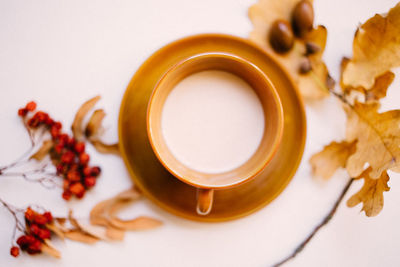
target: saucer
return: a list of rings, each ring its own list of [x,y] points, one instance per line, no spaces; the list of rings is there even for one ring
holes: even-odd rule
[[[176,215],[197,221],[221,221],[230,220],[245,216],[265,206],[280,194],[290,181],[295,173],[302,158],[305,143],[306,131],[306,122],[303,104],[293,82],[285,71],[275,60],[256,45],[245,39],[228,35],[218,34],[202,34],[181,39],[171,43],[157,51],[145,61],[133,77],[129,84],[122,100],[119,116],[119,140],[122,157],[134,182],[143,193],[147,197],[159,206]],[[196,214],[196,188],[189,185],[179,180],[169,173],[158,160],[153,151],[147,136],[146,125],[147,108],[151,94],[157,83],[168,69],[187,58],[203,53],[224,53],[238,56],[251,62],[264,72],[275,87],[281,99],[284,115],[284,130],[281,144],[275,156],[266,168],[250,181],[233,188],[215,191],[213,208],[210,214],[203,216]]]

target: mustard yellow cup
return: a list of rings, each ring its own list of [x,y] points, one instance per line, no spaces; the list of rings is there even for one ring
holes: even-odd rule
[[[193,56],[178,63],[169,69],[162,77],[156,85],[150,98],[147,113],[147,134],[152,148],[158,159],[165,168],[178,179],[197,188],[197,214],[202,215],[208,215],[212,209],[214,190],[221,190],[237,186],[253,178],[264,169],[274,156],[279,146],[282,137],[284,122],[282,105],[278,93],[266,75],[256,66],[244,59],[234,55],[222,53],[207,53]],[[251,86],[259,98],[263,108],[265,124],[264,132],[259,146],[254,154],[243,164],[229,171],[218,173],[205,173],[186,166],[176,159],[167,145],[162,133],[161,121],[163,106],[169,94],[180,81],[189,75],[206,70],[217,70],[229,72],[241,78]]]

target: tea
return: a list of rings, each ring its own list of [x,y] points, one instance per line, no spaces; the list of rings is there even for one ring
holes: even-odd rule
[[[246,162],[256,151],[264,134],[264,114],[262,105],[257,95],[248,83],[239,77],[228,72],[212,70],[195,73],[189,76],[178,83],[168,96],[163,106],[161,122],[163,136],[168,147],[177,160],[189,168],[206,173],[219,173],[232,170]]]

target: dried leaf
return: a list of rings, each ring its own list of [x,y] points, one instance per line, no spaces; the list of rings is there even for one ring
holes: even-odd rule
[[[42,252],[43,252],[53,257],[57,258],[61,258],[61,254],[53,245],[50,240],[46,239],[45,238],[44,242],[41,247]]]
[[[321,152],[313,155],[310,160],[310,164],[312,165],[312,170],[314,175],[319,176],[326,179],[330,178],[338,168],[346,168],[346,163],[350,155],[354,153],[356,141],[350,142],[343,141],[339,143],[333,142],[326,146],[324,148]]]
[[[90,222],[95,225],[99,225],[108,226],[111,213],[110,210],[115,209],[115,205],[117,205],[117,212],[119,209],[119,203],[124,202],[130,202],[138,199],[141,197],[141,193],[134,187],[130,189],[122,192],[110,199],[105,200],[99,203],[91,210],[90,215]]]
[[[114,227],[125,230],[145,230],[152,229],[158,227],[162,225],[162,222],[156,219],[148,217],[142,216],[131,220],[122,220],[117,218],[113,218],[110,222]]]
[[[291,77],[298,85],[300,92],[306,100],[317,100],[325,97],[329,95],[328,89],[332,86],[331,79],[325,64],[322,60],[323,50],[324,52],[327,36],[327,29],[323,26],[319,26],[314,29],[302,39],[296,39],[293,48],[288,52],[284,54],[275,53],[268,40],[268,36],[272,23],[278,19],[282,19],[291,22],[291,13],[295,5],[301,0],[282,0],[278,1],[264,0],[260,0],[249,8],[249,17],[253,24],[253,30],[250,34],[249,38],[263,48],[287,69]],[[314,54],[309,56],[311,62],[312,70],[305,74],[300,74],[299,70],[301,63],[305,58],[307,42],[311,42],[321,49]]]
[[[86,137],[90,139],[92,137],[97,136],[101,127],[102,122],[106,114],[105,114],[104,110],[100,109],[96,110],[95,110],[90,119],[86,127],[85,132]]]
[[[54,219],[56,220],[54,221],[57,221],[60,225],[64,225],[66,223],[67,219],[65,218],[58,217]]]
[[[362,209],[368,217],[377,216],[382,209],[384,204],[383,192],[391,190],[387,184],[389,180],[389,176],[386,172],[382,172],[381,176],[377,179],[370,177],[371,168],[367,168],[357,179],[364,178],[364,184],[360,191],[355,194],[346,202],[349,207],[353,207],[360,203],[363,203],[363,207]]]
[[[96,238],[103,240],[108,240],[108,238],[106,234],[106,228],[94,225],[92,225],[83,221],[84,220],[76,220],[80,230]]]
[[[73,217],[73,211],[71,210],[69,210],[68,215],[68,219],[71,225],[78,229],[80,228],[78,221]]]
[[[356,92],[361,93],[364,97],[365,102],[372,102],[377,101],[385,97],[386,97],[387,90],[393,81],[395,76],[393,72],[388,71],[377,77],[376,78],[373,85],[370,89],[366,89],[360,86],[356,87],[349,86],[344,84],[343,79],[343,72],[350,60],[347,58],[343,58],[341,62],[341,78],[340,83],[342,90],[345,95],[350,96]]]
[[[106,235],[109,239],[118,241],[122,241],[123,240],[125,235],[125,231],[118,229],[110,225],[106,229]]]
[[[365,92],[367,102],[376,101],[380,100],[382,98],[386,97],[387,90],[390,85],[393,81],[395,76],[393,72],[389,71],[388,71],[383,74],[377,77],[373,86],[373,87]]]
[[[51,224],[47,224],[46,227],[60,238],[63,240],[64,240],[65,236],[64,232],[65,232],[63,228],[58,227],[57,224],[53,223]]]
[[[39,150],[30,157],[30,159],[34,159],[38,161],[40,161],[44,159],[49,153],[54,144],[52,140],[45,140]]]
[[[111,154],[120,155],[119,149],[119,145],[118,143],[114,144],[105,144],[101,141],[97,139],[91,139],[89,140],[98,152],[105,154]]]
[[[377,14],[365,22],[356,32],[353,43],[353,57],[347,65],[343,74],[343,80],[344,84],[354,87],[362,86],[363,88],[370,89],[375,82],[375,78],[395,67],[400,66],[400,2],[394,8],[390,9],[388,13],[384,15]]]
[[[79,230],[73,230],[65,233],[65,237],[71,240],[89,244],[93,244],[100,240],[99,239],[83,232]]]
[[[76,139],[80,141],[84,140],[84,132],[82,127],[82,123],[84,118],[86,115],[94,106],[100,99],[102,97],[98,96],[97,96],[87,101],[80,107],[75,116],[71,129],[75,138]]]
[[[382,113],[378,113],[379,103],[364,104],[356,102],[353,107],[347,106],[345,108],[348,117],[347,128],[347,142],[357,141],[356,148],[356,152],[349,157],[346,166],[348,172],[351,177],[357,177],[363,172],[366,162],[372,167],[368,177],[375,179],[380,177],[384,171],[389,170],[400,172],[400,110],[393,110]]]

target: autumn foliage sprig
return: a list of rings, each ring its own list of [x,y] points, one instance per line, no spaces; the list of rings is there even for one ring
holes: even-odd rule
[[[40,131],[43,135],[47,133],[50,139],[41,142],[41,147],[28,159],[34,159],[41,162],[49,154],[51,162],[56,168],[56,175],[48,179],[59,177],[63,179],[63,192],[62,196],[65,200],[69,200],[73,196],[79,198],[83,198],[87,190],[95,186],[97,177],[101,174],[101,170],[99,166],[89,166],[90,156],[85,151],[85,143],[76,139],[62,131],[62,123],[53,119],[46,113],[42,111],[38,111],[32,114],[36,109],[36,103],[32,101],[28,103],[25,107],[18,110],[18,114],[22,119],[31,139],[33,148],[36,146],[34,135]],[[27,178],[27,173],[20,173],[25,178]],[[1,170],[4,174],[5,169]],[[38,172],[40,174],[44,174],[44,170],[42,173]],[[40,178],[36,181],[41,181]]]
[[[119,155],[118,144],[105,144],[100,139],[100,133],[102,129],[102,121],[106,113],[101,109],[95,110],[86,126],[83,125],[83,119],[99,100],[100,95],[87,101],[81,106],[76,114],[71,128],[73,135],[71,136],[63,132],[61,122],[55,121],[44,111],[36,111],[36,103],[32,101],[18,111],[31,140],[31,148],[16,161],[6,166],[0,168],[0,176],[21,176],[26,180],[32,182],[38,182],[47,187],[58,185],[58,180],[62,180],[63,198],[68,201],[73,195],[80,199],[84,196],[86,191],[94,186],[101,171],[99,166],[89,166],[90,157],[85,151],[86,146],[85,142],[89,141],[99,153],[108,153]],[[108,241],[112,240],[119,241],[123,240],[126,231],[151,229],[162,225],[159,220],[144,216],[126,220],[119,218],[117,214],[126,204],[134,202],[140,199],[142,195],[136,188],[131,188],[110,199],[98,203],[92,210],[88,219],[75,219],[71,210],[67,217],[55,217],[48,211],[41,207],[32,205],[27,208],[18,208],[0,198],[0,202],[13,217],[15,222],[10,253],[13,257],[18,257],[21,250],[31,255],[45,253],[57,258],[61,257],[61,253],[53,246],[50,240],[52,236],[90,244],[103,240]],[[54,166],[55,172],[50,171],[47,163],[34,170],[26,170],[23,165],[33,159],[41,163],[48,158]],[[16,168],[23,168],[20,172],[13,171]]]

